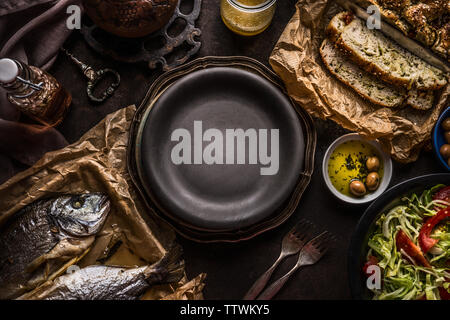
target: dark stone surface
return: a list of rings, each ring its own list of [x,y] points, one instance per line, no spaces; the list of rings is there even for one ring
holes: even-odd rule
[[[204,294],[207,299],[240,299],[260,274],[268,268],[278,256],[282,237],[300,218],[308,218],[322,229],[326,229],[338,236],[336,247],[315,266],[306,268],[296,273],[278,295],[276,299],[350,299],[346,270],[347,248],[352,232],[365,207],[352,207],[341,204],[331,196],[324,184],[321,171],[322,158],[326,149],[333,140],[345,132],[332,122],[316,121],[318,136],[318,145],[316,155],[316,169],[311,182],[295,214],[282,226],[249,241],[237,244],[200,244],[179,238],[185,252],[187,274],[191,278],[204,271],[208,274]],[[86,84],[78,69],[62,54],[50,72],[74,95],[73,104],[67,117],[59,128],[69,142],[74,142],[109,113],[131,104],[139,104],[150,84],[160,72],[149,70],[145,64],[129,65],[115,62],[107,58],[101,57],[88,47],[79,33],[74,33],[65,46],[82,60],[96,68],[113,67],[122,75],[122,83],[115,96],[102,105],[94,106],[88,102],[85,90]],[[198,24],[202,31],[201,40],[203,44],[198,56],[215,55],[243,55],[253,57],[266,64],[272,48],[295,10],[295,0],[280,0],[273,24],[263,33],[253,38],[243,38],[235,35],[226,29],[220,18],[218,0],[203,0],[203,5]],[[392,184],[423,174],[441,172],[440,168],[431,153],[423,153],[416,163],[407,165],[395,164]],[[287,271],[295,262],[295,257],[285,261],[275,274],[275,279]]]

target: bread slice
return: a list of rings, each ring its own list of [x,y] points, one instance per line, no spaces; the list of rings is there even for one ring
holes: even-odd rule
[[[334,16],[329,23],[326,29],[326,34],[332,43],[335,43],[344,29],[346,25],[346,21],[352,22],[353,18],[353,14],[351,12],[343,11]]]
[[[406,104],[416,109],[421,110],[428,110],[432,108],[434,101],[434,92],[432,91],[421,91],[414,89],[410,89],[412,90],[408,90]]]
[[[320,48],[320,54],[323,61],[328,70],[341,81],[356,91],[359,95],[373,103],[385,107],[396,107],[402,105],[406,95],[406,90],[394,88],[365,72],[355,64],[351,62],[327,39],[324,39]]]
[[[334,35],[330,39],[336,39],[336,44],[347,53],[349,57],[363,69],[379,77],[386,82],[399,86],[403,86],[407,88],[415,87],[420,90],[435,90],[447,85],[447,80],[445,74],[438,69],[422,60],[401,47],[378,31],[368,29],[363,21],[358,18],[354,17],[351,22],[342,19],[348,15],[340,13],[330,23],[327,29],[329,34],[339,34],[339,36]],[[335,21],[340,19],[341,22]]]
[[[432,91],[421,92],[415,89],[407,90],[387,84],[376,77],[366,72],[350,61],[346,57],[340,50],[335,47],[329,39],[325,39],[320,48],[320,54],[323,61],[328,70],[337,78],[342,82],[353,89],[361,96],[367,100],[379,106],[393,108],[407,104],[416,109],[425,110],[432,108],[434,100],[434,96]]]

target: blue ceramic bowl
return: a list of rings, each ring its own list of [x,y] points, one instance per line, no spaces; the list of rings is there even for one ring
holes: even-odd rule
[[[441,124],[443,120],[449,117],[450,117],[450,107],[446,107],[448,108],[442,113],[437,122],[434,129],[432,137],[433,146],[436,155],[442,165],[443,166],[449,171],[450,171],[450,167],[448,166],[447,162],[442,156],[440,153],[440,149],[446,142],[444,138],[444,131],[442,128]]]

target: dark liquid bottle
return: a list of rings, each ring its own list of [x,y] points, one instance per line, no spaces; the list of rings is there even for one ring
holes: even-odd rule
[[[54,77],[42,70],[33,66],[29,66],[19,61],[10,59],[0,59],[0,85],[7,90],[7,94],[8,100],[27,116],[47,126],[56,126],[62,121],[70,106],[72,99],[71,95],[58,83]]]

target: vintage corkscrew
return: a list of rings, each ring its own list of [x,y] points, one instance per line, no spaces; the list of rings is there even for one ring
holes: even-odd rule
[[[114,70],[108,68],[96,71],[91,67],[82,62],[65,49],[64,48],[60,49],[77,65],[78,65],[83,73],[88,79],[87,88],[87,92],[88,98],[92,101],[97,103],[101,103],[105,101],[114,94],[115,90],[119,87],[120,83],[120,76],[118,72]],[[94,94],[94,90],[98,83],[107,77],[108,73],[114,76],[115,80],[114,82],[110,84],[108,88],[97,98]]]

